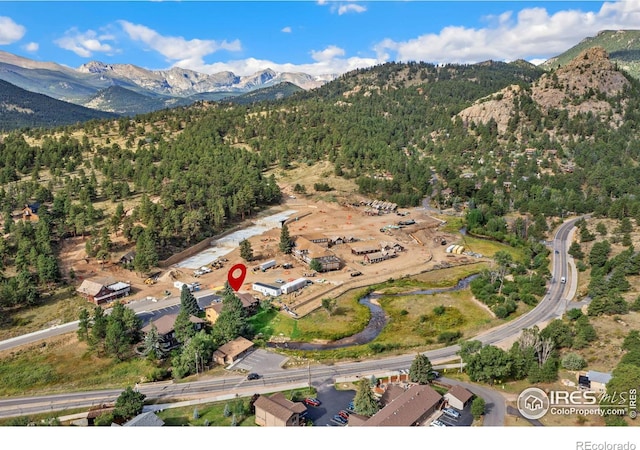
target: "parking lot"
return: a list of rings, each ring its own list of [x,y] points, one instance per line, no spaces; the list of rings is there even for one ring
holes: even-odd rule
[[[256,349],[233,365],[232,369],[244,370],[261,374],[278,371],[281,370],[282,366],[289,358],[263,349]]]
[[[317,407],[311,406],[307,406],[308,410],[307,417],[312,420],[315,426],[342,426],[336,422],[332,418],[341,410],[346,410],[349,403],[355,397],[355,391],[351,390],[343,391],[339,391],[332,387],[319,390],[316,396],[321,402],[321,405]]]
[[[473,417],[470,411],[470,403],[462,410],[455,410],[460,413],[460,417],[456,419],[449,416],[441,412],[437,413],[440,415],[436,419],[445,424],[445,425],[449,427],[462,426],[471,426],[473,421]]]

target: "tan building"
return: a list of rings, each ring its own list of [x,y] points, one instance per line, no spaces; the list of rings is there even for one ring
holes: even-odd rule
[[[449,405],[456,409],[461,410],[465,407],[472,398],[473,394],[469,391],[463,387],[459,385],[455,385],[444,395],[444,399],[448,402]]]
[[[255,411],[255,420],[257,425],[264,426],[297,426],[301,425],[301,417],[307,410],[306,406],[300,402],[293,402],[289,400],[281,393],[277,393],[268,397],[263,395],[259,396],[254,403]]]
[[[213,359],[217,364],[224,365],[231,364],[244,355],[254,346],[254,343],[243,337],[239,337],[219,347],[213,354]]]
[[[342,264],[342,260],[317,243],[311,241],[304,236],[295,236],[295,245],[292,251],[293,256],[310,265],[312,260],[317,260],[321,266],[320,272],[325,272],[335,270],[339,270]],[[328,246],[328,237],[327,241],[325,242]]]
[[[247,315],[251,315],[255,313],[259,306],[259,299],[253,295],[249,293],[239,292],[235,294],[241,301]],[[212,324],[216,322],[222,310],[223,304],[222,302],[216,302],[218,303],[213,303],[208,306],[204,308],[205,312],[205,316],[208,321]]]

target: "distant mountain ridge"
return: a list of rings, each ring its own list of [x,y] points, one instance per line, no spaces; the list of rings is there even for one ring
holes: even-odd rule
[[[206,74],[176,67],[166,70],[150,70],[130,64],[108,64],[97,61],[91,61],[75,69],[51,62],[40,62],[5,52],[0,51],[0,78],[26,90],[50,96],[57,99],[95,108],[126,114],[146,112],[151,108],[159,109],[189,103],[181,98],[193,101],[203,98],[227,97],[231,95],[237,95],[286,82],[294,84],[305,90],[315,88],[335,78],[337,74],[329,74],[322,76],[314,76],[303,73],[279,73],[271,69],[266,69],[247,76],[239,76],[231,72],[221,72],[213,74]],[[124,99],[128,91],[146,96],[148,100],[133,95],[131,100]],[[134,108],[134,97],[141,101],[143,105],[140,109]],[[99,99],[111,96],[111,103],[104,102]],[[107,90],[112,87],[119,87],[126,90]],[[121,102],[112,101],[117,96]]]
[[[57,100],[47,96],[22,89],[3,80],[0,80],[0,130],[4,131],[26,127],[54,127],[74,124],[96,119],[114,118],[116,115]]]

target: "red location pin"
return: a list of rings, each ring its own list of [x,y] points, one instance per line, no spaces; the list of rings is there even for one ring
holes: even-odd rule
[[[239,263],[231,267],[228,273],[228,281],[230,286],[236,291],[238,291],[242,285],[246,276],[247,269],[244,264]],[[237,277],[233,274],[240,270],[240,275]]]

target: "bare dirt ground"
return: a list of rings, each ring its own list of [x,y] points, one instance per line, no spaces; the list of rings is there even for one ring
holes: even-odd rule
[[[478,261],[463,255],[445,254],[446,246],[440,243],[444,239],[449,244],[458,243],[459,235],[448,234],[438,228],[442,223],[440,219],[429,216],[422,208],[403,209],[404,217],[394,213],[371,216],[364,213],[367,208],[318,200],[290,192],[291,186],[284,186],[285,203],[262,214],[272,214],[286,210],[296,210],[298,219],[290,222],[288,226],[292,237],[311,234],[323,234],[330,237],[337,236],[354,238],[356,242],[330,247],[329,252],[339,257],[344,263],[340,270],[318,274],[314,277],[309,277],[314,283],[301,291],[281,297],[281,300],[301,316],[319,307],[324,296],[334,297],[350,289],[419,273],[434,267],[450,266]],[[167,290],[176,296],[179,292],[173,285],[176,280],[187,282],[199,281],[202,289],[221,289],[227,279],[228,269],[236,263],[244,263],[249,268],[241,290],[251,292],[253,282],[260,282],[277,285],[276,280],[291,281],[311,272],[307,264],[279,251],[280,228],[274,228],[260,235],[249,238],[256,260],[247,263],[240,258],[239,249],[235,249],[224,257],[229,259],[223,268],[195,278],[191,269],[172,267],[160,271],[156,285],[146,285],[142,276],[121,267],[117,262],[121,255],[133,248],[125,246],[121,237],[111,235],[118,248],[112,255],[111,261],[103,265],[98,260],[86,258],[85,244],[88,237],[77,237],[66,240],[60,254],[61,268],[65,277],[73,267],[77,286],[86,278],[99,277],[112,277],[132,284],[132,294],[129,299],[148,297],[162,298]],[[405,249],[394,258],[374,264],[365,263],[364,255],[352,255],[351,245],[365,245],[379,246],[384,243],[399,244]],[[250,269],[269,259],[275,259],[279,265],[290,263],[294,267],[286,270],[280,267],[261,272],[254,272]],[[384,232],[379,230],[386,225],[397,225],[398,221],[413,219],[416,223],[401,229],[391,229]],[[351,272],[360,271],[362,276],[351,277]]]

